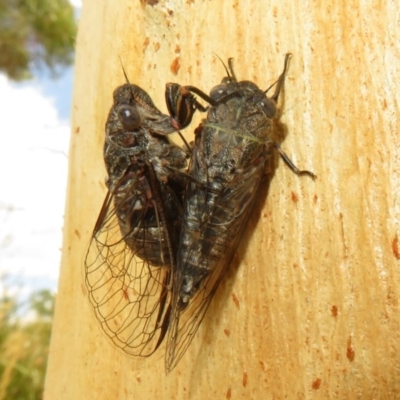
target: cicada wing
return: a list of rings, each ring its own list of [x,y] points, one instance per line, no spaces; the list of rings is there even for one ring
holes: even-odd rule
[[[168,374],[178,363],[182,358],[194,337],[203,319],[213,297],[229,265],[229,262],[221,262],[219,266],[207,279],[203,281],[198,291],[191,300],[187,308],[181,309],[179,305],[179,299],[176,292],[174,291],[175,296],[172,305],[166,350],[166,370]],[[230,250],[228,256],[231,258],[235,250]]]
[[[149,207],[144,207],[140,216],[135,217],[137,223],[134,229],[122,233],[119,208],[124,202],[116,202],[113,194],[109,192],[102,207],[85,260],[86,276],[85,280],[90,302],[93,307],[95,315],[104,331],[115,345],[131,355],[147,356],[152,354],[158,347],[165,335],[168,324],[169,305],[171,301],[170,289],[172,272],[170,267],[166,266],[153,267],[146,259],[140,259],[136,254],[146,254],[147,238],[147,232],[151,233],[149,240],[154,242],[154,234],[159,234],[160,251],[166,251],[160,248],[165,241],[166,230],[161,226],[158,230],[148,226],[149,212],[155,212]],[[127,191],[128,195],[134,193],[136,182]]]
[[[191,210],[193,215],[197,215],[201,220],[199,224],[200,230],[193,235],[203,242],[200,247],[205,251],[201,257],[201,265],[206,265],[210,272],[200,283],[198,289],[186,307],[182,308],[180,302],[180,292],[186,272],[185,267],[191,263],[191,259],[198,257],[192,255],[199,250],[199,242],[193,241],[185,253],[183,259],[179,259],[180,255],[178,251],[178,265],[174,279],[172,307],[167,339],[166,366],[167,373],[175,367],[186,351],[194,337],[203,319],[213,297],[216,292],[221,281],[230,265],[245,225],[263,173],[264,165],[263,162],[240,175],[229,184],[222,193],[217,196],[211,210],[205,212],[210,194],[208,189],[191,187],[196,193],[188,193],[189,197],[193,195],[197,197],[198,210]]]

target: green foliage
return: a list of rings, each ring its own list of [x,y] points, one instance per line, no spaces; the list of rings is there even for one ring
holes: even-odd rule
[[[0,298],[0,400],[10,399],[17,400],[37,400],[42,399],[51,330],[52,317],[54,306],[54,296],[46,289],[33,294],[30,298],[28,305],[28,314],[20,317],[21,309],[17,305],[15,299],[4,294]]]
[[[29,79],[32,69],[47,65],[54,74],[57,66],[65,66],[71,64],[73,60],[73,53],[76,30],[76,25],[73,8],[67,0],[0,0],[0,70],[7,74],[11,79],[18,80]]]

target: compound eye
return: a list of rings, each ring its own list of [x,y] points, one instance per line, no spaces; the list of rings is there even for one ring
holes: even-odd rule
[[[217,101],[227,95],[227,85],[225,84],[221,84],[216,86],[210,91],[210,96],[212,99]]]
[[[258,104],[260,105],[260,106],[262,110],[267,117],[271,119],[275,117],[277,113],[277,108],[276,104],[273,100],[266,98]]]
[[[136,129],[141,125],[141,121],[139,113],[135,107],[127,105],[123,105],[119,107],[118,112],[118,117],[121,123],[125,130],[130,131],[132,131]]]

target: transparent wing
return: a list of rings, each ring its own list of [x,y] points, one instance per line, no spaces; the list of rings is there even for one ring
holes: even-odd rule
[[[190,210],[191,217],[199,219],[197,231],[191,232],[192,239],[183,253],[179,248],[178,255],[178,265],[176,275],[174,279],[174,295],[167,341],[166,368],[167,372],[172,370],[177,364],[184,354],[194,337],[214,295],[230,264],[245,225],[263,173],[264,163],[260,163],[258,166],[251,168],[236,178],[225,188],[221,194],[215,195],[205,188],[189,185],[187,198],[196,198]],[[200,281],[196,292],[186,307],[182,308],[179,294],[182,286],[185,274],[192,269],[195,264],[205,266],[210,273]],[[183,236],[187,228],[186,219],[182,229]]]
[[[115,345],[131,355],[147,356],[152,354],[159,346],[165,335],[169,319],[168,315],[171,298],[169,287],[171,286],[171,268],[167,266],[157,267],[151,266],[147,259],[139,259],[136,254],[147,255],[148,242],[154,254],[154,242],[159,241],[159,252],[165,251],[164,243],[168,242],[165,236],[167,231],[162,218],[156,219],[158,205],[153,202],[134,213],[135,225],[128,230],[123,222],[121,230],[121,215],[126,215],[126,206],[128,202],[134,207],[138,181],[134,181],[128,188],[124,188],[126,195],[125,201],[115,201],[115,196],[109,192],[104,203],[94,230],[85,261],[86,284],[90,302],[93,307],[95,315],[104,331]],[[154,219],[159,225],[154,226]],[[160,259],[167,258],[160,254]],[[172,261],[172,254],[168,257]]]

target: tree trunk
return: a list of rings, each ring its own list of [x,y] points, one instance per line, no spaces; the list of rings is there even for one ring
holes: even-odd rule
[[[62,265],[44,399],[172,399],[393,398],[400,397],[400,220],[400,138],[399,134],[400,52],[399,2],[351,1],[347,2],[215,1],[200,0],[84,1],[78,34],[68,195]],[[265,89],[279,77],[286,52],[293,53],[284,92],[281,98],[280,130],[286,138],[280,145],[299,168],[312,170],[319,178],[297,177],[276,157],[276,171],[258,200],[228,274],[223,281],[192,344],[176,368],[166,376],[164,368],[164,344],[151,358],[127,357],[112,346],[98,325],[89,306],[84,281],[84,258],[96,219],[106,193],[102,152],[105,120],[112,103],[112,89],[125,82],[120,59],[131,82],[143,87],[165,113],[164,89],[166,81],[194,85],[207,92],[227,74],[216,54],[224,61],[233,56],[237,78],[253,81]],[[188,140],[204,114],[198,116],[185,133]]]

